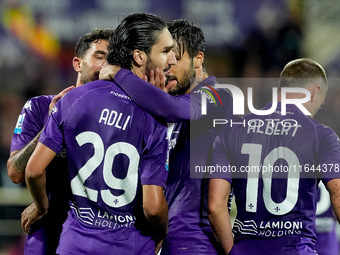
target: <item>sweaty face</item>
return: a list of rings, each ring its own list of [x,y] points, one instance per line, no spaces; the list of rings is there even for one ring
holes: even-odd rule
[[[194,67],[194,63],[193,59],[190,58],[187,51],[184,51],[183,55],[181,56],[177,45],[176,47],[175,45],[174,52],[177,59],[177,64],[172,66],[171,67],[169,72],[166,76],[166,82],[168,83],[169,81],[176,80],[177,84],[171,87],[171,88],[168,93],[172,95],[183,94],[187,91],[191,84],[191,79],[195,78],[196,74],[195,68]]]
[[[90,48],[87,51],[85,56],[82,60],[80,65],[81,67],[81,83],[84,84],[99,79],[99,73],[102,66],[106,61],[107,54],[108,54],[107,48],[108,44],[108,41],[102,39],[92,43]]]
[[[148,56],[145,68],[145,72],[148,77],[149,77],[150,71],[156,69],[154,68],[158,68],[164,72],[167,73],[171,65],[175,65],[177,62],[173,51],[172,51],[174,43],[172,38],[168,30],[165,28],[158,36],[158,42],[152,47],[151,52]]]

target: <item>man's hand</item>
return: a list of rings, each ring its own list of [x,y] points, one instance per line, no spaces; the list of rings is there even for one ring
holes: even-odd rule
[[[51,112],[57,101],[62,97],[68,92],[74,88],[76,87],[74,86],[69,86],[69,87],[63,90],[58,94],[54,97],[53,98],[49,106],[49,116]]]
[[[121,67],[113,65],[111,65],[106,62],[101,68],[99,76],[100,81],[101,80],[114,80],[115,75],[116,75],[121,68]]]
[[[21,222],[23,231],[28,234],[29,232],[30,226],[42,218],[47,214],[47,211],[45,210],[39,210],[36,205],[37,204],[33,203],[27,207],[23,212],[21,216]]]
[[[162,90],[167,93],[168,93],[172,86],[176,85],[177,83],[177,81],[171,81],[167,83],[166,84],[166,79],[164,73],[157,68],[154,70],[150,70],[150,72],[149,79],[146,75],[144,78],[144,80],[154,85]]]

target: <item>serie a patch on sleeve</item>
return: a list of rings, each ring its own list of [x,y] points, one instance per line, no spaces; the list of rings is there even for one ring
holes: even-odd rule
[[[22,130],[22,128],[26,113],[25,115],[25,113],[20,115],[19,115],[16,125],[14,132],[16,134],[21,134]]]

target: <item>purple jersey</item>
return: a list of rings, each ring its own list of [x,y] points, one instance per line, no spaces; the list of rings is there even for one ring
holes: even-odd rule
[[[164,241],[161,254],[216,254],[220,248],[215,239],[208,220],[207,211],[207,199],[208,183],[206,179],[198,178],[190,178],[190,165],[198,165],[207,164],[209,151],[218,132],[218,128],[212,128],[211,123],[205,118],[214,118],[225,119],[231,116],[232,105],[232,100],[230,94],[225,90],[217,90],[224,107],[218,107],[210,100],[207,106],[208,115],[202,116],[201,111],[201,93],[206,93],[201,90],[205,85],[213,86],[215,83],[215,77],[210,77],[204,80],[189,94],[174,97],[167,94],[155,87],[141,80],[145,86],[135,86],[133,90],[130,85],[134,75],[130,72],[124,70],[117,73],[115,79],[122,88],[132,94],[132,99],[144,109],[154,115],[166,118],[169,121],[194,120],[175,124],[169,138],[169,174],[165,191],[166,198],[169,205],[169,226],[168,233]],[[153,100],[147,100],[146,96]]]
[[[65,151],[62,151],[47,168],[47,176],[47,187],[46,187],[49,198],[50,206],[48,213],[43,219],[33,225],[32,226],[26,240],[25,247],[25,254],[55,254],[63,224],[67,216],[67,212],[69,207],[68,200],[69,191],[67,188],[61,189],[59,187],[67,187],[67,163]],[[49,106],[54,96],[38,96],[27,101],[19,115],[12,139],[11,146],[11,152],[22,149],[27,144],[43,129],[48,118]]]
[[[68,154],[69,178],[73,197],[68,217],[64,225],[57,251],[62,254],[129,254],[154,254],[155,244],[151,236],[150,229],[143,214],[142,203],[142,185],[156,185],[164,187],[167,177],[165,166],[167,144],[166,139],[166,127],[160,123],[140,108],[112,81],[96,81],[84,85],[69,92],[56,104],[39,141],[57,153],[65,147]]]
[[[322,182],[320,182],[318,190],[318,198],[316,214],[316,233],[317,239],[316,246],[316,250],[318,253],[318,255],[339,255],[339,242],[337,238],[336,231],[336,226],[337,222],[335,221],[334,214],[331,204],[329,194],[326,188]]]
[[[287,116],[281,116],[281,107],[280,102],[277,109],[274,113],[265,116],[249,115],[245,116],[243,125],[238,125],[232,128],[224,128],[221,133],[216,139],[214,144],[212,165],[221,168],[231,166],[230,171],[226,171],[223,178],[232,183],[237,209],[237,213],[233,230],[236,242],[230,254],[271,254],[274,250],[276,254],[316,254],[314,249],[316,239],[315,228],[316,196],[318,180],[316,176],[320,177],[324,183],[335,177],[339,177],[340,153],[340,143],[334,131],[311,118],[302,114],[295,105],[287,105]],[[270,103],[264,109],[270,109]]]

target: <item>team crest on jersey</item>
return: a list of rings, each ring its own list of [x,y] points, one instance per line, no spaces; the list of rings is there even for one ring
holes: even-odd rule
[[[25,116],[27,114],[22,114],[20,115],[19,115],[16,125],[14,132],[16,134],[21,134],[22,130],[23,120],[24,122]]]
[[[51,111],[51,115],[52,114],[56,113],[58,109],[56,108],[58,107],[54,106]]]
[[[31,106],[31,101],[30,100],[26,102],[24,106],[24,109],[28,109],[32,111]]]

